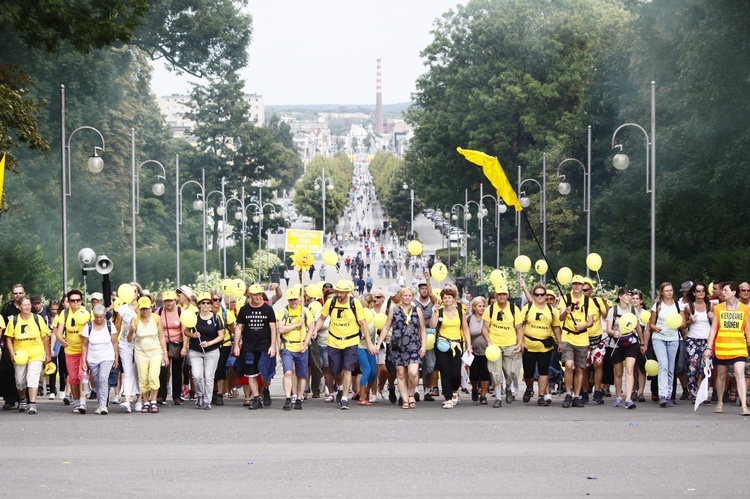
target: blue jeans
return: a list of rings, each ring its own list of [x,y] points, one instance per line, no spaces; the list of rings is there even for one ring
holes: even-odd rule
[[[377,373],[377,366],[376,357],[368,352],[366,348],[358,348],[358,362],[362,373],[359,385],[364,386],[375,381]],[[366,395],[360,394],[361,397]]]
[[[652,342],[654,351],[659,365],[658,376],[659,397],[671,398],[674,378],[675,364],[676,355],[678,350],[679,344],[679,340],[667,341],[653,338]]]

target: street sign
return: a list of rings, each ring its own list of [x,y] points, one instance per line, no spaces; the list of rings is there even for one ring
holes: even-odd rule
[[[286,232],[285,252],[293,252],[299,250],[307,250],[313,253],[321,253],[323,250],[323,231],[309,230],[287,229]]]

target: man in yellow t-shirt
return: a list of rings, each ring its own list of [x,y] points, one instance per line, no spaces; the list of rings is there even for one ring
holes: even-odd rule
[[[495,361],[487,361],[487,365],[495,387],[495,401],[492,408],[500,408],[502,404],[502,380],[505,379],[505,395],[506,403],[512,403],[514,395],[512,388],[513,378],[520,355],[523,350],[523,335],[522,324],[523,320],[519,310],[514,303],[508,301],[509,293],[506,285],[495,288],[497,302],[486,308],[482,317],[483,321],[482,334],[488,345],[497,345],[501,351],[501,357]]]
[[[603,362],[606,351],[606,347],[602,332],[603,333],[602,318],[606,318],[609,309],[606,296],[600,297],[593,296],[594,283],[590,278],[585,277],[582,289],[583,294],[589,298],[589,313],[593,318],[593,325],[588,329],[589,343],[587,362],[588,369],[593,366],[594,372],[594,392],[592,398],[596,404],[603,404],[603,392],[601,388],[603,375]],[[584,377],[582,389],[582,397],[584,403],[588,403],[589,375]]]
[[[360,302],[350,297],[352,286],[350,282],[345,280],[341,280],[334,286],[335,296],[327,300],[321,310],[321,314],[315,322],[312,333],[313,340],[328,316],[331,316],[327,341],[328,345],[329,366],[333,376],[337,378],[337,383],[340,388],[337,395],[337,400],[340,404],[340,409],[349,410],[347,395],[351,386],[353,371],[357,362],[357,352],[361,331],[369,331],[364,319],[364,311]],[[372,355],[376,355],[377,351],[371,341],[369,334],[365,334],[368,350]]]
[[[305,391],[308,377],[309,353],[308,348],[312,334],[313,316],[306,307],[300,305],[300,289],[299,284],[286,291],[287,306],[283,312],[283,317],[279,320],[277,328],[278,339],[277,344],[281,345],[281,355],[284,374],[283,381],[283,386],[286,398],[283,410],[302,410],[302,397]],[[297,380],[296,387],[296,395],[292,398],[293,379],[296,375]]]
[[[581,389],[586,372],[589,342],[587,331],[593,324],[593,317],[590,312],[591,306],[588,297],[583,294],[582,290],[584,283],[584,278],[580,275],[575,275],[571,282],[573,292],[562,296],[559,303],[560,316],[563,326],[561,352],[561,359],[565,368],[564,378],[566,387],[569,391],[566,395],[562,404],[563,408],[576,407],[583,407],[583,402],[580,397]]]

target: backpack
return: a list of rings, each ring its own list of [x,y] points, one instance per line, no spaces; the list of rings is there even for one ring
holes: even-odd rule
[[[440,329],[443,319],[443,313],[444,309],[440,308],[438,312],[438,321],[435,329],[435,333],[436,339],[439,337],[439,333]],[[458,312],[459,321],[459,325],[460,329],[463,319],[463,312],[461,304],[456,304],[456,308]]]
[[[584,294],[584,300],[583,309],[585,313],[586,318],[588,318],[589,302],[589,298],[588,296]],[[566,296],[565,294],[565,301],[566,305],[571,306],[572,304],[572,294],[568,292]]]
[[[113,327],[114,327],[111,321],[110,320],[106,320],[106,325],[110,336],[114,334]],[[93,324],[94,323],[90,322],[87,324],[88,332],[89,336],[90,336],[93,330]]]
[[[690,302],[689,303],[689,307],[691,315],[695,315],[695,306],[693,301],[692,301]],[[712,307],[711,308],[711,303],[709,300],[706,305],[706,313],[710,312]],[[713,324],[712,323],[712,319],[711,318],[707,316],[708,317],[709,325]]]
[[[526,308],[526,313],[524,317],[524,323],[527,322],[529,313],[531,308],[531,304],[530,302]],[[554,314],[552,306],[548,303],[546,303],[547,306],[550,312],[552,318],[554,321]]]
[[[41,336],[42,331],[40,319],[39,315],[35,313],[32,313],[34,319],[38,327]],[[12,321],[11,321],[14,327],[14,331],[17,326],[18,321],[19,319],[19,315],[16,315],[12,317]]]
[[[511,315],[513,319],[513,322],[515,322],[515,314],[514,310],[518,310],[514,302],[510,301],[508,303],[510,310]],[[489,313],[490,321],[494,315],[494,307],[496,303],[492,303],[490,306]],[[495,320],[502,320],[501,317],[497,316],[499,317]],[[502,314],[502,311],[500,311],[499,314]]]
[[[335,297],[331,299],[331,303],[329,307],[328,314],[328,316],[331,316],[337,302],[336,298]],[[349,307],[352,311],[356,320],[356,311],[354,302],[354,298],[350,296],[349,303]],[[340,315],[339,313],[339,317],[340,319]]]

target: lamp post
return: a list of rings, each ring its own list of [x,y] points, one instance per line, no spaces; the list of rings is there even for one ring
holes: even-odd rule
[[[222,217],[222,233],[223,263],[223,278],[226,279],[227,272],[226,257],[226,246],[224,238],[224,231],[226,227],[226,205],[227,199],[225,195],[225,187],[226,181],[224,177],[221,178],[221,190],[210,191],[206,196],[206,203],[213,194],[220,195],[222,200],[220,206],[216,209],[215,213]]]
[[[452,215],[451,216],[452,219],[457,221],[458,217],[457,213],[459,209],[463,209],[464,213],[463,217],[464,221],[464,233],[460,238],[466,241],[465,254],[466,261],[465,266],[466,268],[465,273],[468,274],[468,242],[466,239],[468,235],[466,231],[467,222],[471,217],[467,210],[467,204],[454,204],[451,210]],[[460,258],[460,251],[457,256],[457,262]],[[459,250],[460,248],[461,242],[459,239]],[[449,245],[450,243],[450,236],[449,238]]]
[[[326,190],[332,190],[334,186],[332,179],[326,177],[325,173],[325,169],[323,167],[321,177],[317,177],[314,181],[314,186],[315,190],[321,190],[322,194],[322,212],[323,214],[322,223],[323,234],[325,238],[326,232]]]
[[[546,256],[546,227],[547,223],[546,212],[546,153],[543,156],[543,164],[542,181],[541,185],[536,179],[531,178],[521,181],[521,165],[518,166],[518,196],[520,204],[523,208],[527,208],[530,204],[530,199],[526,196],[526,192],[521,190],[521,188],[525,183],[530,182],[537,184],[541,193],[541,200],[540,221],[543,225],[543,252]],[[521,225],[520,212],[517,213],[518,221],[518,256],[520,256]]]
[[[85,129],[92,130],[98,134],[101,141],[101,147],[94,146],[92,155],[87,162],[87,168],[92,173],[100,173],[104,166],[103,160],[97,153],[98,151],[105,152],[105,142],[103,136],[100,131],[93,127],[89,126],[82,126],[76,129],[68,136],[66,136],[65,103],[65,89],[64,85],[60,85],[61,113],[61,143],[64,148],[61,152],[61,198],[62,220],[62,243],[63,283],[64,293],[68,292],[68,284],[67,253],[68,249],[67,238],[67,197],[70,197],[72,193],[70,182],[70,166],[71,162],[70,153],[70,143],[73,136],[79,131]]]
[[[496,250],[496,268],[499,268],[500,264],[500,226],[501,214],[507,213],[507,205],[504,204],[499,197],[488,194],[486,195],[483,194],[483,184],[480,184],[480,201],[484,206],[485,199],[493,201],[495,204],[495,226],[497,231]],[[483,275],[483,260],[479,273]],[[484,217],[487,213],[487,209],[484,209]],[[483,224],[482,220],[479,224]]]
[[[613,157],[613,166],[619,170],[625,170],[629,165],[629,158],[626,154],[622,152],[623,147],[622,144],[615,144],[615,139],[619,130],[625,127],[635,127],[642,131],[646,139],[646,192],[650,193],[651,213],[651,273],[650,277],[651,295],[652,303],[655,297],[655,260],[656,238],[655,232],[656,218],[655,194],[656,190],[656,156],[655,152],[656,148],[655,91],[655,81],[651,81],[651,135],[649,140],[649,135],[644,128],[637,124],[633,123],[627,123],[618,127],[613,134],[612,139],[612,149],[617,148],[620,152]]]
[[[411,211],[410,220],[410,232],[411,236],[410,240],[414,240],[414,230],[413,226],[414,214],[414,198],[413,179],[411,187],[408,183],[404,182],[402,186],[404,190],[409,190],[410,192]]]
[[[145,165],[151,163],[158,165],[162,170],[162,175],[158,175],[157,179],[166,180],[166,170],[161,162],[154,160],[147,160],[141,163],[136,168],[135,149],[135,129],[131,127],[131,167],[132,207],[132,263],[133,281],[137,282],[136,233],[136,217],[139,213],[139,205],[140,169]],[[166,190],[163,182],[157,182],[152,187],[152,192],[157,196],[162,196]]]
[[[245,241],[247,216],[245,215],[246,205],[245,201],[247,197],[245,194],[245,187],[244,184],[241,188],[241,197],[232,196],[227,199],[226,205],[227,209],[230,202],[234,201],[240,204],[240,210],[234,213],[235,219],[241,221],[242,227],[242,275],[243,281],[246,281],[246,272]]]
[[[262,198],[262,186],[260,186],[259,189],[258,203],[251,202],[246,204],[246,208],[252,207],[256,209],[256,213],[253,217],[253,221],[258,224],[258,236],[259,240],[258,249],[258,281],[261,281],[261,256],[260,252],[262,244],[263,223],[264,217],[264,211],[266,207],[270,207],[271,211],[271,218],[275,217],[276,213],[275,205],[271,203],[263,203]],[[246,218],[247,214],[243,213],[243,214]]]
[[[180,237],[179,227],[182,223],[182,191],[186,185],[193,184],[199,187],[200,192],[193,204],[193,209],[202,211],[203,245],[203,262],[204,290],[207,286],[206,242],[206,214],[205,175],[205,169],[202,169],[202,180],[200,183],[194,180],[189,180],[180,185],[179,178],[179,163],[177,160],[176,167],[177,211],[176,222],[176,237],[177,259],[177,285],[179,288],[180,282],[180,261],[179,257]]]
[[[584,173],[584,179],[583,208],[587,215],[586,255],[588,256],[591,251],[590,245],[591,239],[591,130],[591,126],[588,126],[588,135],[587,150],[588,164],[584,165],[580,160],[573,158],[568,158],[559,163],[557,167],[557,177],[562,179],[558,187],[558,191],[563,195],[568,195],[571,191],[571,187],[569,183],[565,181],[565,175],[560,175],[560,169],[564,163],[572,161],[580,165]],[[587,265],[586,272],[587,278],[590,274],[590,270]]]
[[[467,208],[471,203],[477,206],[477,215],[480,233],[480,268],[479,272],[480,282],[482,282],[483,274],[483,248],[484,244],[483,235],[483,220],[488,212],[484,206],[483,202],[484,198],[483,189],[483,184],[480,182],[480,201],[467,200],[466,202]],[[493,197],[488,195],[488,197],[494,200]]]

